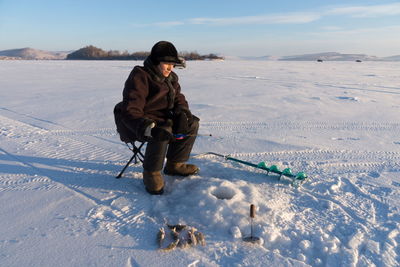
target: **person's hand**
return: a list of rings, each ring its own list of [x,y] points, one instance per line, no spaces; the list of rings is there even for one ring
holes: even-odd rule
[[[181,108],[180,106],[176,106],[173,110],[173,117],[176,118],[177,118],[183,115],[180,114],[184,113],[186,116],[188,126],[190,127],[194,120],[195,121],[200,121],[200,120],[197,116],[193,115],[189,109]],[[179,118],[182,120],[183,122],[183,118]],[[175,119],[175,120],[176,121],[178,119]]]
[[[173,133],[178,134],[185,134],[188,132],[189,128],[189,122],[185,112],[181,112],[177,114],[176,113],[173,119]]]
[[[159,127],[155,127],[151,129],[151,136],[154,140],[161,141],[171,141],[175,139],[172,133],[163,128]]]
[[[200,120],[201,119],[196,116],[192,114],[190,122],[188,119],[188,124],[190,125],[195,121],[199,122]]]

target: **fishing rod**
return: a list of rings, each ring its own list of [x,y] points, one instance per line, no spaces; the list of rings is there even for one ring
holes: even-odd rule
[[[175,139],[179,140],[183,139],[187,137],[191,137],[195,136],[196,137],[200,136],[207,137],[211,137],[214,135],[210,134],[174,134],[172,135],[176,138]]]

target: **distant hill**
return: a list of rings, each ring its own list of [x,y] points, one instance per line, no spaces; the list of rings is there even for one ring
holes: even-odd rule
[[[344,54],[336,52],[327,52],[323,53],[319,53],[299,55],[285,56],[277,57],[279,56],[263,56],[259,57],[251,56],[226,56],[225,59],[230,60],[244,60],[265,61],[272,61],[276,60],[281,61],[400,61],[400,55],[396,56],[384,57],[380,57],[372,56],[364,54]]]
[[[400,55],[395,56],[385,57],[384,56],[383,60],[388,61],[400,61]]]
[[[143,60],[151,53],[147,52],[138,52],[130,54],[126,51],[121,53],[121,52],[117,50],[105,51],[103,49],[95,47],[96,46],[89,45],[73,52],[67,55],[66,59],[69,60]]]
[[[96,47],[92,45],[89,45],[71,53],[67,55],[66,59],[69,60],[143,60],[147,58],[150,54],[150,52],[137,52],[130,54],[126,51],[121,53],[121,52],[117,50],[105,51],[103,49]],[[223,58],[215,54],[201,55],[196,52],[182,52],[178,54],[186,60],[222,60]]]
[[[4,59],[15,60],[52,60],[75,59],[106,59],[111,60],[115,59],[124,60],[142,60],[148,56],[149,52],[137,52],[130,54],[126,51],[124,52],[114,51],[107,51],[91,46],[89,46],[78,50],[67,52],[58,52],[39,50],[40,49],[27,48],[13,49],[0,51],[0,60]],[[365,54],[345,54],[334,52],[317,53],[300,55],[284,56],[280,57],[276,56],[262,56],[258,57],[252,56],[221,56],[213,54],[205,55],[200,55],[196,52],[184,52],[180,54],[187,60],[219,60],[223,59],[230,60],[246,60],[269,61],[277,60],[284,61],[357,61],[400,61],[400,55],[385,57],[370,56]]]
[[[13,59],[34,60],[56,60],[65,59],[68,53],[69,52],[54,52],[46,51],[30,48],[22,48],[20,49],[16,49],[6,50],[0,51],[0,57],[7,59]]]
[[[286,61],[315,61],[319,60],[326,61],[354,61],[358,60],[365,61],[373,61],[382,60],[382,59],[375,56],[370,56],[363,54],[343,54],[335,52],[327,52],[325,53],[308,54],[302,55],[298,55],[281,57],[279,60]]]
[[[263,61],[269,61],[278,60],[279,58],[280,57],[270,56],[224,56],[224,59],[229,60],[246,60]]]

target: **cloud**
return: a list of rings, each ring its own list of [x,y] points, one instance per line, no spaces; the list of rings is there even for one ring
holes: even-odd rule
[[[195,18],[179,21],[172,21],[160,22],[145,24],[134,24],[134,26],[139,27],[155,26],[158,27],[171,27],[183,25],[205,25],[218,26],[239,25],[243,25],[270,24],[299,24],[308,23],[320,19],[320,15],[313,13],[289,13],[280,15],[274,14],[270,15],[252,16],[233,17],[223,18],[209,18],[205,17],[201,18]]]
[[[169,21],[171,22],[167,22],[153,23],[152,25],[160,27],[170,27],[182,25],[185,23],[181,21]]]
[[[313,22],[319,20],[324,17],[331,16],[348,16],[356,18],[367,17],[376,17],[400,15],[400,3],[392,3],[392,4],[361,6],[350,6],[344,7],[328,8],[319,12],[294,12],[282,14],[270,14],[255,16],[224,17],[216,18],[202,17],[194,18],[178,21],[173,21],[159,22],[147,24],[135,24],[135,26],[140,27],[152,26],[161,27],[172,27],[184,25],[203,25],[218,26],[241,25],[286,24],[304,24]]]
[[[337,31],[342,29],[341,27],[333,26],[325,26],[320,28],[323,30],[328,31]]]
[[[389,26],[380,27],[366,28],[362,28],[347,30],[335,30],[320,32],[309,33],[308,34],[316,37],[327,38],[331,38],[336,39],[341,38],[345,39],[350,38],[360,38],[371,39],[371,36],[385,36],[385,38],[392,39],[400,40],[400,36],[394,35],[393,36],[393,32],[400,32],[400,25],[393,25]]]
[[[252,16],[233,17],[223,18],[195,18],[188,20],[189,24],[216,25],[220,26],[229,25],[234,25],[257,24],[293,24],[308,23],[320,19],[320,16],[318,14],[310,13],[288,13],[290,14],[274,15]]]
[[[388,16],[399,15],[400,13],[400,3],[393,3],[391,4],[378,5],[366,6],[357,6],[347,7],[333,8],[327,12],[327,15],[349,15],[353,17],[375,17]]]
[[[184,22],[180,21],[171,21],[167,22],[158,22],[154,23],[140,24],[134,24],[131,26],[140,28],[143,27],[147,27],[151,26],[160,27],[165,27],[165,28],[169,27],[173,27],[185,24]]]

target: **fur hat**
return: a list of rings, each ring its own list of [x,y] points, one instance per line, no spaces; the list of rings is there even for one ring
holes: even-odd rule
[[[150,56],[151,59],[154,64],[157,65],[161,62],[168,62],[180,64],[181,62],[179,58],[178,57],[178,53],[174,45],[171,43],[167,41],[158,41],[152,48]]]

